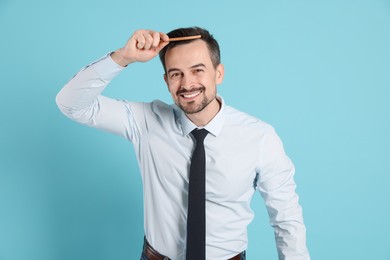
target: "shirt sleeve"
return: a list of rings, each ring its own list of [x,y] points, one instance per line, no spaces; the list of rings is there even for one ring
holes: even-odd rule
[[[119,74],[124,68],[114,62],[109,54],[99,60],[85,67],[74,76],[61,90],[56,97],[56,102],[61,112],[69,118],[82,124],[97,128],[119,135],[133,141],[137,134],[137,125],[132,116],[132,111],[130,103],[126,101],[109,98],[101,95],[103,91],[113,78]],[[143,107],[139,103],[138,107]]]
[[[285,153],[281,140],[272,128],[264,137],[262,148],[261,169],[260,177],[258,183],[258,188],[265,202],[270,219],[271,226],[274,228],[274,232],[278,254],[280,260],[309,260],[310,256],[306,244],[306,229],[303,220],[302,211],[296,191],[296,185],[293,177],[295,172],[294,166]]]

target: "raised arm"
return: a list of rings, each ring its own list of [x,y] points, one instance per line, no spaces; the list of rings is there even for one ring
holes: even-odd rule
[[[150,60],[156,56],[162,48],[168,44],[169,37],[163,33],[147,30],[139,30],[134,33],[127,42],[125,46],[95,62],[87,66],[75,75],[61,90],[57,95],[56,102],[60,110],[68,117],[77,122],[118,134],[128,138],[133,130],[131,124],[131,119],[129,115],[130,108],[127,102],[112,99],[101,95],[103,91],[113,78],[122,71],[124,67],[134,62],[145,62]]]

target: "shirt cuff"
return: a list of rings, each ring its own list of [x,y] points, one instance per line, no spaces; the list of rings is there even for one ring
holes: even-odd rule
[[[90,66],[92,66],[95,71],[102,77],[102,79],[109,81],[113,79],[116,76],[123,70],[126,68],[124,67],[123,67],[115,62],[111,57],[111,52],[106,55],[105,56],[89,65]]]

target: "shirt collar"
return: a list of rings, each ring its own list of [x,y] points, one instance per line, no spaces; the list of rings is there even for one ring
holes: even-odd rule
[[[218,136],[222,128],[224,122],[225,116],[225,108],[226,106],[224,101],[222,97],[218,96],[217,97],[221,104],[221,107],[217,114],[214,117],[208,124],[203,127],[205,129],[210,133],[215,136]],[[189,120],[185,113],[180,109],[180,117],[181,125],[183,133],[184,136],[188,135],[191,131],[197,128],[199,128],[190,120]]]

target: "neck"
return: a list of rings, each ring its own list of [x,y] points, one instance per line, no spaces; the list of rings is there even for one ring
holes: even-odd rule
[[[216,98],[211,102],[201,111],[197,113],[191,114],[186,114],[186,115],[196,126],[201,127],[202,127],[208,124],[215,116],[219,111],[221,107],[221,102]]]

